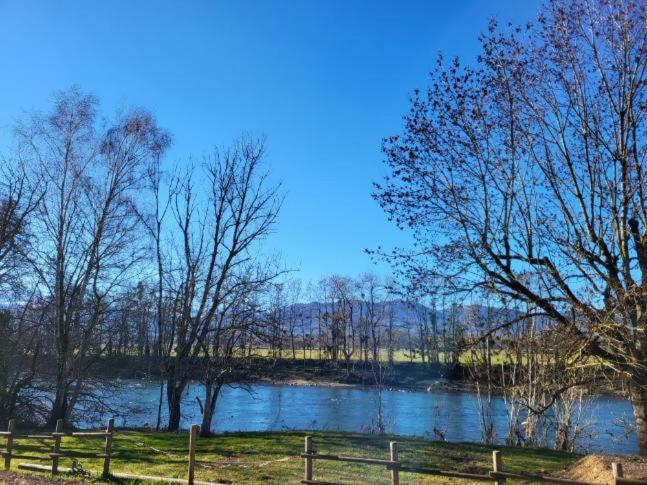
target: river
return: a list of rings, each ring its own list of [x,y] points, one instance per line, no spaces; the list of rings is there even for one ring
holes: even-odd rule
[[[254,384],[250,389],[226,388],[219,399],[213,426],[213,432],[246,431],[297,430],[305,429],[362,432],[369,431],[376,424],[377,394],[371,389],[340,387]],[[428,392],[382,391],[382,408],[387,431],[394,434],[438,439],[434,429],[441,430],[448,441],[480,442],[481,438],[476,396],[473,392],[448,390],[439,388]],[[579,447],[580,451],[603,451],[609,453],[633,454],[637,452],[635,437],[622,423],[632,423],[631,405],[625,400],[609,397],[589,398],[581,421],[586,423]],[[117,382],[119,390],[110,394],[109,401],[113,409],[120,411],[116,416],[116,426],[121,427],[138,427],[155,426],[159,389],[159,383],[142,380],[124,380]],[[183,401],[183,427],[200,422],[199,406],[195,397],[202,394],[200,386],[194,382],[188,388]],[[500,443],[505,436],[507,419],[505,405],[501,398],[496,398],[493,408],[496,435]],[[98,416],[79,424],[93,427],[105,420],[105,416]]]

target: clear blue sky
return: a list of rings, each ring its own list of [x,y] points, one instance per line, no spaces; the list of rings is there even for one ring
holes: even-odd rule
[[[12,122],[25,110],[47,108],[51,93],[76,84],[100,97],[107,114],[120,106],[136,104],[153,110],[160,124],[175,134],[171,161],[205,154],[215,145],[227,144],[242,131],[266,134],[270,149],[268,162],[275,177],[282,179],[288,196],[276,232],[267,242],[268,248],[280,250],[287,264],[301,268],[300,277],[311,281],[330,273],[353,275],[373,267],[362,249],[407,244],[409,238],[392,227],[370,195],[372,182],[383,174],[380,139],[398,131],[413,88],[424,86],[438,50],[473,61],[478,49],[477,35],[486,29],[488,17],[523,22],[535,16],[538,0],[460,0],[394,1],[320,0],[230,1],[84,0],[70,1],[0,0],[0,150],[5,149]],[[387,267],[373,268],[384,275]]]

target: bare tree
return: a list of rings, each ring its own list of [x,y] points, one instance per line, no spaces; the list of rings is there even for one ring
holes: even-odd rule
[[[435,300],[431,299],[429,308],[423,304],[423,298],[415,297],[412,302],[415,312],[415,323],[417,331],[418,345],[422,363],[424,364],[439,363],[439,335],[437,314]]]
[[[290,279],[287,283],[288,312],[286,316],[286,323],[285,328],[289,341],[292,356],[292,360],[296,362],[297,334],[299,323],[301,322],[302,330],[305,330],[305,325],[303,324],[304,316],[300,311],[298,304],[302,293],[301,281],[297,279]],[[302,335],[302,349],[305,356],[305,335]]]
[[[231,287],[224,297],[218,312],[211,324],[206,340],[199,339],[200,346],[205,356],[205,367],[202,380],[205,387],[204,403],[198,398],[202,415],[200,431],[201,436],[210,436],[216,404],[221,391],[225,385],[246,386],[252,375],[253,355],[239,353],[240,342],[247,338],[258,341],[263,338],[262,314],[264,310],[262,302],[264,294],[268,291],[268,285],[280,272],[272,265],[258,265],[239,270],[229,278]]]
[[[355,286],[351,278],[343,277],[335,275],[330,277],[331,294],[333,304],[332,317],[332,322],[333,330],[337,336],[336,340],[338,348],[334,351],[336,355],[342,354],[345,360],[347,376],[350,372],[351,358],[355,353],[356,347],[354,316]]]
[[[4,422],[20,413],[23,419],[30,420],[35,417],[25,411],[30,397],[25,393],[31,386],[41,359],[41,350],[42,335],[32,305],[35,294],[27,276],[30,274],[25,255],[30,236],[30,225],[33,214],[43,195],[42,186],[12,160],[3,160],[0,169],[0,291],[3,295],[0,299],[0,422]]]
[[[34,178],[20,168],[15,161],[3,160],[0,166],[0,288],[9,284],[14,288],[22,283],[20,273],[26,271],[24,253],[29,237],[29,228],[30,220],[43,196],[43,190],[38,178]]]
[[[43,360],[42,355],[43,341],[42,322],[44,315],[43,309],[34,304],[33,293],[28,301],[13,305],[11,309],[0,309],[0,423],[4,423],[12,418],[19,418],[26,422],[35,422],[40,416],[40,411],[36,397],[37,387],[35,380],[42,371]],[[7,293],[19,298],[23,294],[16,292]]]
[[[175,241],[169,238],[171,259],[166,265],[167,269],[162,276],[166,281],[164,299],[170,306],[164,341],[163,360],[169,416],[168,430],[174,431],[179,428],[181,413],[181,398],[190,377],[189,369],[201,352],[208,352],[210,363],[209,376],[217,375],[224,368],[222,358],[230,359],[234,343],[240,334],[231,329],[232,316],[227,313],[229,308],[243,309],[241,301],[247,296],[241,289],[250,286],[250,280],[241,276],[260,259],[255,252],[259,242],[271,232],[275,224],[281,204],[280,186],[270,184],[267,173],[262,171],[262,162],[266,151],[264,139],[245,136],[236,141],[231,148],[216,152],[202,165],[208,198],[200,199],[201,188],[192,169],[176,180],[171,191],[173,220],[171,234],[180,234]],[[222,383],[217,379],[210,378],[206,383],[208,395],[203,405],[203,434],[208,434],[215,402]],[[230,340],[232,345],[221,346],[222,342],[219,338]],[[261,279],[271,279],[267,274]]]
[[[403,252],[398,255],[410,264],[410,276],[420,281],[437,275],[449,277],[457,292],[485,288],[527,304],[531,314],[547,316],[557,322],[571,338],[570,362],[592,359],[629,384],[641,455],[647,454],[647,373],[646,364],[647,289],[647,213],[645,171],[645,38],[646,12],[644,2],[629,0],[552,0],[542,9],[537,25],[500,32],[493,23],[482,41],[482,52],[476,67],[462,67],[456,59],[446,66],[441,56],[426,92],[416,91],[403,136],[390,137],[383,146],[392,176],[376,188],[376,197],[398,225],[412,227],[425,262]]]
[[[285,335],[287,319],[287,315],[289,311],[285,285],[285,282],[276,282],[271,286],[270,305],[265,320],[265,337],[263,340],[269,344],[270,355],[274,363],[283,357],[283,350],[285,343]]]
[[[147,171],[147,187],[152,195],[153,208],[149,217],[143,219],[154,243],[156,274],[156,333],[155,354],[160,363],[166,354],[165,350],[169,347],[166,341],[166,321],[167,305],[165,305],[165,260],[163,252],[163,225],[172,200],[172,194],[162,194],[164,177],[162,166],[161,156],[157,156],[152,159]],[[156,425],[157,432],[161,429],[161,424],[164,390],[164,373],[160,379],[160,387],[157,412]]]
[[[383,342],[383,329],[385,317],[385,307],[384,303],[385,297],[385,288],[376,275],[369,273],[360,276],[359,286],[361,307],[362,330],[360,333],[364,342],[364,362],[378,362],[380,349]]]
[[[140,184],[143,166],[151,156],[161,153],[168,144],[168,136],[157,127],[151,115],[142,109],[130,111],[105,129],[97,126],[97,99],[74,88],[56,96],[52,112],[45,114],[36,114],[17,126],[16,132],[20,148],[21,161],[35,170],[46,185],[46,191],[35,212],[33,237],[27,253],[33,269],[37,276],[42,297],[49,307],[48,323],[53,343],[51,350],[56,361],[54,396],[49,421],[54,424],[58,418],[69,421],[76,401],[81,392],[91,353],[97,355],[95,332],[109,307],[111,293],[142,257],[141,247],[134,243],[140,220],[133,197]]]

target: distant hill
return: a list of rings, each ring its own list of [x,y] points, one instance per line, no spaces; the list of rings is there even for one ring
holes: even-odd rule
[[[439,327],[451,321],[481,326],[487,322],[494,323],[517,317],[520,313],[516,311],[495,307],[473,304],[469,305],[457,305],[447,308],[435,309],[436,322]],[[380,315],[384,323],[392,320],[397,327],[404,329],[416,327],[423,319],[431,321],[434,315],[434,309],[419,303],[413,304],[403,300],[387,300],[376,305],[376,314]],[[310,302],[290,305],[285,310],[287,315],[294,314],[298,322],[311,320],[316,322],[320,314],[331,313],[333,309],[332,303]],[[366,313],[366,305],[360,300],[352,301],[353,309],[353,319],[359,319],[360,314]]]

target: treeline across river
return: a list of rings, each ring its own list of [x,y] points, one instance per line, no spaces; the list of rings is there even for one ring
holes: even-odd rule
[[[258,382],[316,385],[333,385],[337,384],[375,387],[375,378],[372,367],[360,361],[354,361],[348,366],[326,359],[311,358],[296,360],[287,357],[275,359],[265,356],[240,358],[233,365],[236,370],[232,373],[231,382],[238,384]],[[382,383],[384,387],[411,390],[423,390],[442,381],[449,387],[457,388],[470,383],[464,379],[470,377],[466,368],[460,364],[451,366],[440,363],[396,362],[383,372]],[[160,379],[164,377],[162,370],[162,361],[156,356],[117,355],[100,357],[96,360],[88,377],[95,380],[110,379]],[[206,365],[205,357],[195,357],[188,363],[190,379],[198,381],[203,377],[202,372]],[[45,378],[53,377],[53,361],[45,359],[42,363],[42,370],[39,374]]]
[[[254,357],[233,357],[232,372],[230,383],[240,385],[262,382],[272,384],[294,384],[320,386],[344,385],[386,389],[423,391],[435,388],[472,391],[482,385],[476,377],[488,371],[481,365],[468,362],[469,354],[457,362],[422,362],[418,360],[397,360],[384,368],[377,384],[373,366],[363,361],[336,362],[328,358],[320,358],[310,356],[293,359],[288,356],[279,358],[268,357],[266,349],[260,349]],[[130,354],[122,355],[105,355],[96,359],[88,376],[89,380],[140,379],[151,381],[164,378],[162,360],[156,356]],[[623,388],[614,385],[607,372],[600,368],[598,378],[590,389],[592,395],[605,395],[626,398]],[[203,377],[203,369],[207,366],[206,357],[198,355],[188,362],[188,375],[191,380],[200,381]],[[514,370],[507,364],[499,364],[490,368],[491,378],[499,381]],[[43,359],[38,374],[45,379],[54,378],[54,359]],[[408,355],[407,351],[397,350],[398,355]],[[502,394],[501,389],[494,389],[494,394]],[[26,358],[24,364],[29,364]]]

